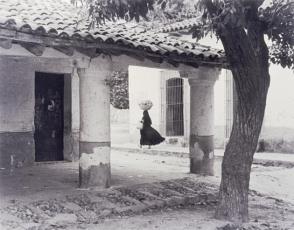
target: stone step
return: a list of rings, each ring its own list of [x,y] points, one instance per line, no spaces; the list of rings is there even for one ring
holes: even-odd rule
[[[197,181],[191,178],[178,179],[137,185],[126,187],[126,186],[107,189],[100,191],[82,191],[84,193],[68,195],[62,200],[41,200],[32,202],[28,204],[15,203],[0,212],[14,215],[25,223],[31,222],[31,218],[36,223],[56,223],[65,216],[70,215],[71,219],[81,223],[93,223],[108,218],[133,214],[166,208],[177,208],[181,206],[194,205],[215,205],[216,201],[217,187]]]

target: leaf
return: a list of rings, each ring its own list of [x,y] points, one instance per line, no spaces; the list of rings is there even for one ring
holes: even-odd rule
[[[138,15],[136,12],[135,17],[136,22],[139,22],[140,20],[139,13]]]
[[[202,15],[202,19],[206,20],[208,16],[207,12],[205,11]]]
[[[166,6],[166,1],[164,1],[163,3],[162,1],[161,8],[163,10],[165,10]]]
[[[158,5],[162,5],[160,4],[164,1],[162,0],[158,0],[157,3]]]

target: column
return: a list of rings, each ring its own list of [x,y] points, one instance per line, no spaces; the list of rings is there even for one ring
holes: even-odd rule
[[[79,143],[80,123],[80,106],[79,85],[79,78],[76,67],[72,74],[72,96],[71,100],[72,104],[71,106],[72,122],[71,126],[72,138],[72,161],[76,161],[79,160]]]
[[[214,173],[214,101],[214,86],[215,82],[218,78],[219,70],[217,69],[200,67],[197,71],[189,75],[190,93],[190,143],[189,147],[190,153],[190,172],[192,173],[208,175],[213,175]]]
[[[109,187],[111,174],[110,169],[110,96],[109,89],[105,80],[111,75],[111,61],[107,58],[99,57],[91,61],[90,67],[86,69],[78,69],[78,71],[80,82],[80,126],[79,155],[79,185],[81,188],[96,187]]]

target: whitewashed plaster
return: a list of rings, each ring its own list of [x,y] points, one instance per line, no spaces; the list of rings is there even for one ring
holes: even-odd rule
[[[101,164],[110,164],[110,147],[97,147],[93,149],[93,153],[81,153],[80,159],[79,161],[79,165],[83,170],[87,170],[88,169],[92,166],[98,166]]]

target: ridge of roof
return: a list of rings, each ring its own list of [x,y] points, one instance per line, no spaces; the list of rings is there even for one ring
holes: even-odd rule
[[[85,11],[81,10],[70,4],[59,0],[0,0],[0,29],[4,29],[26,33],[27,34],[65,39],[82,40],[88,43],[101,43],[112,44],[142,50],[146,50],[151,53],[165,55],[171,55],[192,57],[212,62],[224,62],[225,55],[223,51],[198,44],[171,37],[164,33],[188,28],[197,23],[197,18],[192,18],[182,21],[176,22],[163,28],[153,28],[155,29],[140,27],[136,24],[119,22],[115,23],[108,23],[94,28],[90,28],[90,22]]]

